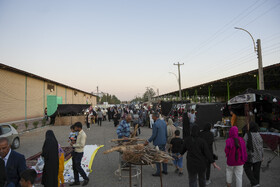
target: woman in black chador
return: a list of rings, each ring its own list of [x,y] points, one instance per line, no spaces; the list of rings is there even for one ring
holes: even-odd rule
[[[190,126],[188,114],[186,111],[184,114],[183,112],[183,140],[185,140],[189,135],[190,137]]]
[[[46,138],[43,147],[42,152],[42,156],[44,159],[45,164],[44,167],[43,171],[42,184],[46,187],[54,187],[58,186],[58,171],[59,167],[58,148],[58,143],[54,134],[52,130],[48,130],[46,133]]]

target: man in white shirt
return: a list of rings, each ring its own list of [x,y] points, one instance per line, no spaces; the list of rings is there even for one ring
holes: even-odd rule
[[[190,125],[191,129],[192,127],[196,121],[196,115],[194,109],[192,109],[190,114],[189,112],[188,114]]]
[[[83,157],[85,144],[86,144],[86,139],[87,137],[85,133],[82,129],[82,125],[80,122],[76,122],[74,125],[75,131],[79,133],[77,137],[76,143],[74,144],[73,145],[72,141],[70,145],[74,148],[74,152],[72,152],[73,171],[74,173],[74,183],[70,184],[70,186],[73,186],[80,185],[79,176],[79,174],[83,177],[84,181],[82,185],[82,186],[86,186],[89,182],[89,178],[87,176],[85,172],[81,166],[81,161]]]

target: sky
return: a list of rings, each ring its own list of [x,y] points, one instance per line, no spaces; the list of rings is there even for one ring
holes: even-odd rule
[[[100,91],[107,93],[114,94],[122,100],[129,100],[142,95],[147,87],[158,89],[160,94],[178,90],[178,85],[176,77],[173,73],[178,74],[177,66],[172,64],[179,62],[184,64],[181,68],[182,89],[255,69],[258,67],[257,55],[254,51],[253,42],[249,35],[243,31],[234,29],[234,27],[240,27],[249,31],[255,40],[261,39],[264,66],[280,63],[280,0],[274,0],[156,0],[50,0],[46,1],[30,0],[0,0],[0,63],[8,65],[52,80],[89,92],[96,92],[98,86]]]

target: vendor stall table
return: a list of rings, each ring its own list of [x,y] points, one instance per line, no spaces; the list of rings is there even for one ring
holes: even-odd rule
[[[280,133],[266,132],[260,132],[261,137],[262,137],[265,144],[273,151],[279,156],[280,144]]]
[[[32,168],[33,165],[34,167],[37,163],[39,157],[41,156],[42,152],[40,152],[26,159],[26,164],[28,168]],[[65,161],[66,161],[71,158],[72,147],[62,147],[63,150],[65,155]],[[42,173],[38,173],[36,180],[35,179],[35,184],[40,184],[42,179]]]
[[[219,133],[219,129],[222,129],[224,138],[227,138],[229,130],[231,127],[231,126],[224,125],[218,124],[214,124],[214,128],[218,128],[217,129]]]
[[[140,171],[141,175],[141,181],[140,185],[141,184],[140,186],[142,187],[143,182],[142,181],[142,166],[144,165],[148,165],[146,164],[142,164],[132,163],[128,163],[129,165],[129,183],[130,185],[128,186],[132,187],[132,165],[140,165],[141,169]],[[161,187],[163,187],[162,178],[162,167],[160,163],[160,179]]]
[[[142,187],[143,183],[143,172],[142,167],[145,165],[149,165],[147,164],[133,163],[127,162],[124,164],[123,164],[124,162],[121,157],[123,156],[121,155],[123,154],[119,153],[119,166],[118,170],[115,171],[115,175],[119,176],[119,180],[121,180],[122,177],[128,177],[123,175],[122,174],[122,170],[123,170],[127,169],[123,167],[123,165],[127,165],[129,170],[129,186],[132,187],[132,178],[135,177],[137,178],[137,186],[139,186],[138,176],[140,175],[140,186]],[[160,163],[160,179],[161,187],[163,186],[162,179],[162,167]],[[132,175],[132,170],[134,169],[136,172],[136,174],[134,175]],[[140,166],[140,169],[136,168],[133,168],[133,165],[136,166]]]

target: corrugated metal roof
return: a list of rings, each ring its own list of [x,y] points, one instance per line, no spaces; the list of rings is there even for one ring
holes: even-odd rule
[[[200,90],[204,88],[204,95],[208,95],[208,86],[214,86],[218,87],[222,86],[225,87],[226,84],[224,84],[228,81],[232,83],[239,83],[235,85],[240,87],[240,83],[244,83],[244,85],[246,88],[244,90],[240,90],[240,92],[241,92],[250,87],[246,87],[252,85],[250,81],[252,75],[257,75],[258,73],[258,69],[256,69],[254,70],[242,73],[224,78],[217,80],[205,83],[190,87],[186,88],[182,88],[182,92],[188,91],[192,91],[192,92],[196,89]],[[276,64],[271,65],[263,68],[265,78],[265,80],[268,75],[268,74],[271,70],[275,70],[279,71],[280,67],[280,63],[276,63]],[[163,94],[162,94],[158,97],[170,95],[174,95],[178,94],[179,90],[178,90],[167,93]],[[280,76],[278,73],[277,75],[272,75],[275,77],[273,78],[277,78],[280,77]],[[247,79],[247,83],[245,80],[240,80],[243,79]],[[226,92],[226,91],[227,90],[223,89],[225,91],[221,91],[227,93]],[[279,85],[276,86],[280,87]],[[220,91],[216,91],[219,92],[221,92]],[[266,79],[265,82],[266,84]],[[276,81],[278,80],[273,80]],[[246,82],[246,86],[245,84]]]

